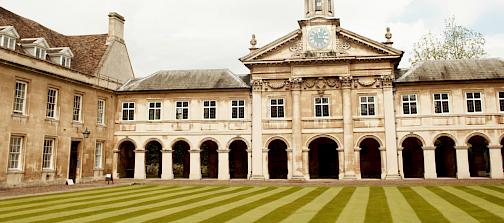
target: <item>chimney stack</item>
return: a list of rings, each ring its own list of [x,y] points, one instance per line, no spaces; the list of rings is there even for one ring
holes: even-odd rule
[[[112,12],[108,14],[109,20],[109,29],[108,36],[109,40],[116,40],[123,41],[124,39],[124,24],[125,20],[124,17],[119,14],[115,12]]]

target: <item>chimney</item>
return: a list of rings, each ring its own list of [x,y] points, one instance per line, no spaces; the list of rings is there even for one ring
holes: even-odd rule
[[[124,17],[119,14],[115,12],[112,12],[108,14],[109,20],[109,29],[108,36],[109,40],[118,40],[123,41],[124,39],[124,24],[125,20]]]

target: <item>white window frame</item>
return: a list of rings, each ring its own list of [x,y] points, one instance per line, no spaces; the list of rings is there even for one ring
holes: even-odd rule
[[[12,135],[10,138],[9,148],[8,163],[8,170],[13,170],[18,171],[22,170],[23,158],[24,137],[22,136]],[[15,141],[18,145],[14,145]]]
[[[504,90],[503,91],[499,91],[497,92],[498,104],[499,109],[498,107],[498,109],[499,111],[504,113]]]
[[[188,120],[189,118],[189,101],[176,101],[175,104],[176,105],[175,118],[177,120]],[[184,115],[185,113],[185,117]]]
[[[95,169],[102,169],[103,167],[103,154],[104,142],[102,141],[96,141],[95,147],[94,158],[95,159],[94,166]]]
[[[209,120],[213,120],[217,118],[217,101],[213,100],[207,100],[203,101],[203,119]],[[213,110],[213,114],[212,112]]]
[[[47,95],[46,115],[46,118],[57,119],[58,115],[57,113],[58,109],[58,102],[59,90],[55,88],[48,88]],[[51,92],[54,92],[54,95],[51,94]]]
[[[60,65],[64,66],[65,67],[70,68],[71,66],[71,58],[65,56],[61,56],[60,59]]]
[[[314,117],[319,118],[325,118],[330,117],[330,102],[329,97],[322,96],[320,97],[315,97],[314,100]],[[324,114],[324,107],[327,107],[327,114]],[[320,110],[320,115],[317,114],[317,108],[321,109]],[[321,100],[319,101],[321,102],[317,102],[317,99]],[[327,101],[325,102],[324,103],[324,98]]]
[[[244,119],[246,110],[245,111],[246,106],[245,104],[245,100],[232,100],[231,103],[231,118],[234,119]]]
[[[450,114],[451,110],[450,99],[450,94],[448,93],[435,93],[431,96],[433,96],[433,104],[434,114],[446,114]],[[441,104],[441,112],[439,113],[436,110],[436,102],[440,102]],[[448,111],[445,111],[443,107],[443,103],[445,102],[447,103],[447,107]],[[440,95],[440,99],[436,99],[435,96],[439,94]],[[443,99],[443,95],[447,95],[447,99]]]
[[[13,113],[18,114],[23,114],[23,116],[26,112],[27,97],[28,83],[29,82],[19,80],[17,80],[15,86],[14,98],[13,109]],[[21,86],[23,87],[19,89],[18,88],[18,83],[20,87]],[[21,105],[21,108],[16,108]]]
[[[106,101],[103,99],[98,99],[97,102],[97,124],[100,125],[105,125],[105,117],[106,105]]]
[[[135,119],[135,111],[136,107],[135,102],[122,102],[122,111],[121,120],[124,121],[134,121]],[[125,111],[127,115],[125,117]],[[127,107],[124,106],[127,105]],[[130,106],[133,105],[132,107]],[[132,113],[132,117],[131,115]]]
[[[3,49],[4,48],[12,50],[15,50],[16,42],[16,38],[9,36],[5,35],[1,35],[1,40],[0,45]]]
[[[282,119],[286,117],[285,104],[285,99],[283,98],[271,98],[269,101],[269,108],[270,110],[269,115],[271,119]],[[273,109],[274,107],[277,108],[276,111],[276,117],[273,116]],[[282,111],[282,116],[280,116],[280,108]],[[282,103],[279,103],[280,99]],[[275,104],[273,104],[273,101],[275,101]]]
[[[46,58],[46,53],[47,55],[46,49],[39,47],[34,47],[34,56],[39,59],[45,60]]]
[[[470,92],[466,92],[464,93],[466,104],[466,112],[469,113],[473,114],[476,113],[483,113],[484,102],[483,97],[483,93],[479,91],[472,91]],[[478,111],[476,111],[476,104],[479,100],[480,106],[480,110]],[[469,110],[470,102],[474,103],[472,105],[474,110],[472,111]],[[479,98],[475,98],[476,93],[477,94],[479,94]],[[473,98],[469,98],[469,94],[473,94],[472,95]]]
[[[362,116],[376,116],[377,112],[377,109],[376,96],[368,95],[364,96],[359,96],[359,115]],[[363,114],[363,110],[362,107],[363,105],[366,106],[366,114]],[[372,106],[373,115],[370,111],[371,104]],[[362,102],[363,98],[367,99],[366,100],[366,102]],[[369,100],[371,97],[373,100],[371,103]]]
[[[83,104],[83,95],[79,94],[74,94],[73,100],[72,113],[72,121],[75,122],[82,122],[83,120],[82,116]],[[78,101],[76,100],[78,97]]]
[[[151,121],[160,121],[162,118],[162,109],[163,105],[162,102],[158,101],[150,101],[152,102],[148,102],[148,120]],[[151,118],[151,110],[153,113],[152,120]],[[159,107],[157,106],[158,104],[159,106]],[[158,116],[158,117],[155,116],[159,115]],[[157,111],[158,113],[155,112]]]
[[[45,137],[43,146],[42,163],[42,169],[45,170],[54,170],[54,165],[55,139],[53,138],[46,138]]]
[[[419,112],[418,100],[418,96],[415,94],[404,94],[400,96],[400,98],[402,107],[401,108],[403,115],[417,115]],[[413,113],[412,105],[414,104],[415,106],[415,113]],[[408,113],[405,112],[405,106],[408,106]],[[405,100],[405,97],[407,97],[407,100]],[[415,97],[414,98],[414,99],[411,98]]]

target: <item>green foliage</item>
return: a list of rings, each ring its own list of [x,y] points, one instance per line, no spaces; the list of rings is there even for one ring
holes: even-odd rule
[[[486,51],[483,49],[486,41],[482,34],[460,25],[456,24],[454,16],[445,21],[445,27],[443,33],[440,35],[436,35],[430,32],[427,34],[421,37],[420,41],[414,44],[413,57],[410,61],[413,65],[414,64],[420,61],[431,60],[463,59],[476,59],[486,55]]]

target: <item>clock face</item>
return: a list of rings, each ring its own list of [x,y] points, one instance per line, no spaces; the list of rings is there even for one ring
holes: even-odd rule
[[[311,46],[318,49],[322,49],[326,48],[329,44],[330,36],[329,30],[325,27],[319,27],[315,28],[312,28],[309,33],[309,42]]]

